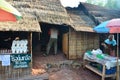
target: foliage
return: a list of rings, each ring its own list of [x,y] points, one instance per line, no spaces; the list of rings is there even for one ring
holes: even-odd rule
[[[120,5],[119,0],[88,0],[85,2],[89,3],[101,6],[112,9],[120,9]]]

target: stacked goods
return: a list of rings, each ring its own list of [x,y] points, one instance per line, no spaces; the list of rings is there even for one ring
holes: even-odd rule
[[[110,69],[106,69],[105,72],[105,74],[109,75],[107,74],[112,74],[116,73],[117,68],[115,67],[111,67]],[[102,71],[103,67],[101,64],[100,71]]]
[[[1,54],[11,53],[11,50],[9,49],[1,49],[0,51],[0,55]]]
[[[108,55],[107,54],[102,54],[102,51],[100,49],[97,49],[97,50],[88,51],[86,53],[88,58],[89,57],[89,59],[93,60],[94,59],[94,62],[90,62],[89,65],[91,65],[92,67],[95,67],[97,69],[102,72],[103,71],[103,64],[110,64],[106,62],[111,61],[113,60],[114,62],[115,58]],[[106,65],[105,73],[106,75],[109,75],[109,74],[115,74],[116,73],[116,66],[111,66],[111,67],[108,67],[108,65]],[[111,63],[110,63],[111,64]]]
[[[26,40],[14,40],[12,44],[11,50],[12,48],[12,53],[27,53],[28,51],[28,46],[27,48],[28,41]]]

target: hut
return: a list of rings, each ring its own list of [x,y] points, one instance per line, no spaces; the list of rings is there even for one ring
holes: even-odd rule
[[[58,51],[62,52],[62,46],[63,48],[62,42],[63,38],[62,37],[64,33],[68,32],[70,23],[71,22],[70,18],[67,13],[65,9],[61,4],[59,0],[39,0],[39,1],[38,5],[40,6],[35,6],[40,10],[37,10],[41,12],[40,13],[36,13],[36,14],[38,17],[38,21],[40,22],[42,33],[40,35],[40,41],[39,39],[40,47],[42,48],[39,48],[41,52],[45,52],[46,51],[46,47],[48,43],[49,39],[48,31],[51,27],[55,27],[59,30],[58,45]]]
[[[66,9],[69,15],[72,20],[73,27],[71,28],[70,29],[68,35],[69,33],[68,38],[69,39],[68,42],[69,46],[68,47],[68,53],[66,53],[69,59],[73,59],[82,58],[84,53],[88,50],[90,50],[94,49],[99,48],[99,39],[98,35],[94,33],[93,28],[95,25],[94,21],[88,16],[84,13],[82,8],[81,7],[80,5],[79,7],[75,8],[68,8],[70,7],[66,8]]]
[[[102,48],[101,47],[99,44],[105,39],[102,37],[106,36],[102,34],[98,34],[93,31],[93,28],[100,23],[104,21],[109,20],[113,18],[118,18],[120,17],[119,15],[119,11],[117,10],[111,10],[106,8],[91,4],[87,3],[81,3],[77,6],[79,7],[73,8],[67,7],[66,9],[71,19],[71,25],[72,23],[70,30],[69,28],[69,33],[65,34],[64,37],[65,35],[64,39],[65,43],[62,43],[65,45],[66,42],[66,46],[69,45],[68,48],[64,46],[63,50],[65,54],[66,54],[69,59],[74,59],[81,58],[82,56],[85,52],[85,51],[98,48]]]
[[[39,54],[45,51],[46,49],[47,44],[49,39],[48,30],[52,27],[56,27],[59,31],[58,47],[58,50],[61,51],[63,46],[62,47],[63,37],[62,39],[63,34],[69,31],[69,27],[70,27],[71,20],[67,13],[66,9],[62,6],[59,0],[35,0],[29,1],[25,0],[21,1],[17,0],[18,1],[11,1],[11,5],[12,3],[19,11],[32,14],[32,15],[36,16],[37,20],[38,20],[41,27],[42,32],[38,34],[39,33],[34,33],[33,36],[33,50],[34,54],[38,52],[38,54]]]
[[[96,48],[100,45],[94,44],[99,42],[99,40],[96,34],[94,34],[92,29],[95,24],[88,16],[87,17],[81,9],[80,12],[78,8],[78,10],[75,10],[75,15],[74,12],[70,15],[67,13],[69,13],[61,4],[59,0],[45,0],[47,1],[40,0],[40,1],[36,3],[40,5],[38,7],[36,4],[36,6],[38,10],[35,14],[36,14],[40,23],[42,32],[40,36],[40,44],[41,50],[39,51],[45,51],[47,43],[48,43],[49,37],[47,34],[49,28],[51,28],[53,26],[57,27],[60,31],[60,35],[58,41],[59,48],[58,50],[62,51],[66,56],[69,59],[76,59],[80,57],[82,57],[82,55],[85,51],[91,49]],[[93,38],[90,37],[92,34]],[[87,45],[88,43],[92,45]],[[34,2],[31,3],[34,4]],[[89,23],[86,22],[90,21],[89,22]],[[38,13],[39,11],[39,15]]]
[[[110,9],[103,7],[98,6],[96,5],[85,3],[80,3],[79,7],[80,6],[81,6],[85,14],[89,16],[95,23],[96,25],[100,24],[100,23],[105,21],[108,20],[115,18],[120,18],[120,10]],[[109,34],[99,34],[100,42],[100,43],[104,41],[107,37]],[[115,40],[116,38],[116,33],[115,35]],[[102,49],[101,45],[100,48]]]
[[[82,3],[84,2],[80,3],[79,7],[80,5],[82,7],[84,12],[85,12],[85,14],[89,16],[97,25],[102,22],[108,20],[115,18],[119,18],[120,17],[119,13],[120,11],[119,10],[104,8],[106,7],[102,7],[95,5],[87,3]]]
[[[23,18],[16,22],[0,22],[0,36],[1,40],[0,43],[4,45],[0,45],[0,80],[16,80],[21,77],[31,74],[32,62],[32,33],[35,32],[41,32],[40,26],[38,21],[36,17],[30,14],[28,14],[21,12],[23,17]],[[22,47],[24,47],[24,43],[23,43],[20,41],[24,41],[25,39],[27,42],[25,46],[27,51],[25,53],[23,52],[18,52],[21,51]],[[16,47],[15,45],[14,50],[14,53],[12,49],[12,48],[15,36],[16,37],[20,39],[16,41],[17,48]],[[11,39],[11,41],[9,42],[4,40],[10,37]],[[18,42],[21,42],[20,43],[18,46]],[[18,50],[17,50],[18,47],[20,49]],[[22,44],[23,44],[22,46],[21,44]],[[20,48],[20,44],[21,46]],[[15,50],[15,48],[16,48],[16,50]]]

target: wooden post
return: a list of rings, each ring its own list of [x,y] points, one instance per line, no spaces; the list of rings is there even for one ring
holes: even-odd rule
[[[28,53],[32,54],[32,33],[31,31],[28,35],[28,51],[29,49]]]
[[[116,74],[117,72],[116,80],[119,80],[119,75],[120,77],[119,72],[119,60],[118,62],[119,58],[119,33],[117,33],[117,64],[116,62],[117,66],[117,70]]]
[[[29,37],[29,50],[31,51],[29,51],[31,55],[31,72],[32,70],[32,61],[33,63],[32,58],[32,32],[30,32]]]
[[[105,80],[105,73],[106,69],[105,65],[103,65],[102,76],[102,80]]]

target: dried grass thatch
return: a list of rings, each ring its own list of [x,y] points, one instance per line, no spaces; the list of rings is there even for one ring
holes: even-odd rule
[[[99,23],[101,23],[101,22],[115,18],[120,18],[120,11],[106,8],[104,7],[102,7],[95,5],[87,3],[82,3],[78,6],[81,7],[85,10],[87,10],[84,12],[87,12],[91,15],[97,20],[98,20]]]
[[[33,1],[29,0],[31,1],[25,0],[20,1],[22,0],[18,1],[20,0],[16,1],[11,1],[11,4],[17,8],[20,12],[23,12],[30,13],[36,16],[39,22],[43,22],[53,24],[61,24],[59,25],[63,24],[67,24],[70,25],[70,18],[67,13],[65,9],[61,4],[59,0],[31,0]]]
[[[73,8],[67,8],[69,9],[66,8],[68,12],[68,13],[70,16],[72,20],[73,28],[77,31],[81,31],[90,32],[94,32],[93,29],[93,27],[95,26],[95,22],[94,24],[93,20],[89,19],[91,18],[89,17],[88,16],[84,14],[84,12],[79,9],[75,8],[71,9]]]
[[[11,1],[9,3],[15,6],[22,15],[23,18],[19,20],[16,22],[9,22],[11,21],[7,22],[0,22],[0,31],[22,31],[37,32],[41,32],[40,26],[38,21],[37,18],[32,11],[32,10],[33,9],[29,10],[29,6],[25,4],[26,5],[22,5],[25,7],[20,7],[22,6],[18,4],[22,4],[16,1],[10,0],[7,1]],[[27,7],[28,7],[28,9],[23,9]],[[26,11],[23,11],[24,10]]]
[[[23,14],[23,18],[21,19],[16,22],[10,22],[12,21],[6,22],[0,22],[0,31],[21,31],[34,32],[41,32],[41,31],[40,27],[39,22],[38,22],[36,17],[28,14],[27,15]]]
[[[12,4],[16,9],[22,13],[23,17],[23,19],[20,19],[22,20],[15,22],[17,23],[11,22],[4,22],[0,23],[1,31],[34,31],[39,32],[40,30],[41,32],[40,27],[38,22],[41,22],[53,24],[59,24],[57,25],[65,24],[70,25],[70,18],[67,13],[65,9],[61,4],[59,0],[14,0],[16,1],[12,0],[8,0],[10,4]],[[35,18],[32,18],[33,17]]]

